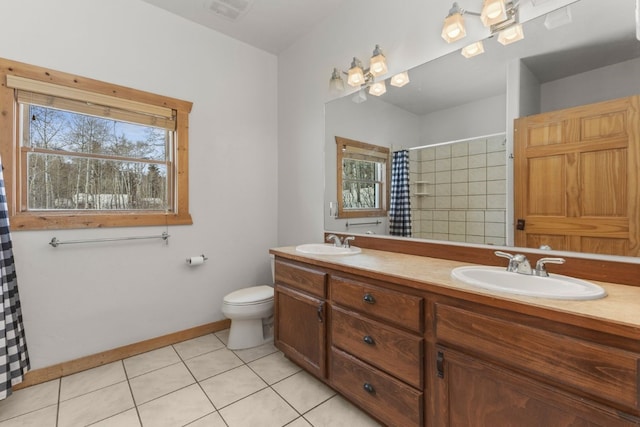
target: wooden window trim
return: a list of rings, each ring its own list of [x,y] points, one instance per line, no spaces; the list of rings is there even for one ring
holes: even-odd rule
[[[378,217],[384,217],[387,215],[388,205],[390,198],[390,180],[391,176],[390,159],[390,152],[389,148],[370,144],[342,137],[336,136],[335,139],[337,146],[337,188],[338,218],[355,218]],[[342,194],[343,180],[342,181],[343,170],[342,166],[343,158],[343,148],[348,152],[368,157],[372,160],[384,161],[386,165],[384,179],[381,191],[383,195],[380,209],[344,209]]]
[[[176,99],[61,72],[0,58],[0,155],[4,168],[4,178],[12,230],[27,230],[140,226],[179,225],[188,225],[193,223],[189,208],[189,182],[188,142],[189,116],[192,106],[191,102]],[[121,99],[127,102],[137,102],[175,111],[176,129],[174,145],[175,180],[171,172],[169,178],[175,187],[172,191],[174,212],[99,211],[85,212],[70,211],[52,212],[29,212],[21,210],[22,190],[20,183],[26,173],[22,168],[17,121],[18,111],[14,89],[7,86],[7,75],[33,80],[93,93],[97,95]]]

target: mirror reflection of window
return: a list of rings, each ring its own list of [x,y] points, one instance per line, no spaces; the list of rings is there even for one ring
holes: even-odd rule
[[[337,184],[338,218],[372,217],[377,216],[386,216],[388,200],[388,186],[390,170],[389,148],[365,143],[336,136],[337,152]]]

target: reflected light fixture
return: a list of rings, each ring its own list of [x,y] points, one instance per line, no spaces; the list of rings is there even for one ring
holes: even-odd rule
[[[524,37],[523,29],[521,24],[516,24],[508,27],[501,31],[498,36],[498,42],[506,46],[507,45],[523,39]]]
[[[402,87],[410,82],[409,78],[408,73],[406,70],[405,72],[399,73],[393,76],[390,80],[390,84],[393,86],[398,87]]]
[[[368,88],[368,93],[377,97],[383,94],[387,91],[385,80],[376,81],[376,77],[386,74],[388,70],[386,59],[379,45],[376,45],[370,60],[370,64],[368,68],[364,68],[361,62],[357,57],[353,57],[350,68],[347,72],[341,71],[337,68],[334,68],[329,82],[329,89],[331,94],[335,95],[344,91],[345,87],[342,74],[347,75],[347,84],[353,87],[358,87],[362,89],[351,99],[358,103],[366,101],[366,94],[363,88]],[[394,75],[389,82],[394,86],[401,87],[410,82],[407,71]]]
[[[483,53],[484,53],[484,49],[483,42],[479,41],[468,45],[462,49],[461,48],[461,53],[464,57],[469,58],[479,55]]]
[[[386,92],[386,86],[384,80],[382,80],[372,84],[369,88],[369,94],[376,96],[380,96]]]
[[[480,13],[469,11],[460,7],[455,1],[444,22],[441,36],[445,40],[450,43],[454,42],[461,39],[466,36],[466,28],[464,22],[463,15],[470,15],[479,16],[484,26],[490,29],[491,35],[499,34],[499,40],[502,44],[506,44],[521,40],[524,36],[521,26],[518,21],[518,4],[519,0],[512,1],[504,0],[483,0],[483,5]],[[475,43],[464,48],[461,53],[468,58],[484,52],[483,46]]]

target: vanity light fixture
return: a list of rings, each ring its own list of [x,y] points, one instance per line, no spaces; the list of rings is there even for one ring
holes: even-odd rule
[[[502,44],[506,44],[521,40],[524,36],[521,26],[518,21],[518,0],[514,1],[500,0],[483,0],[483,4],[482,11],[479,13],[466,10],[460,7],[455,1],[444,22],[441,36],[446,42],[451,43],[466,37],[466,28],[464,22],[463,15],[470,15],[479,16],[484,26],[490,29],[491,35],[498,34],[499,40]],[[475,43],[466,47],[461,53],[468,58],[483,53],[484,49],[482,45]]]

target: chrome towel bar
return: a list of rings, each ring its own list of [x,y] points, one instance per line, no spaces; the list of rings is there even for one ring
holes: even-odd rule
[[[166,242],[170,236],[167,232],[163,232],[161,235],[149,236],[118,237],[110,238],[92,239],[76,240],[64,241],[60,241],[54,236],[49,243],[54,248],[60,245],[68,244],[87,243],[92,243],[112,241],[134,240],[149,239],[153,239],[160,238]]]
[[[351,224],[347,221],[345,225],[347,227],[345,228],[349,228],[351,226],[373,225],[378,225],[382,223],[382,221],[380,220],[375,220],[377,221],[367,222],[351,223]]]

